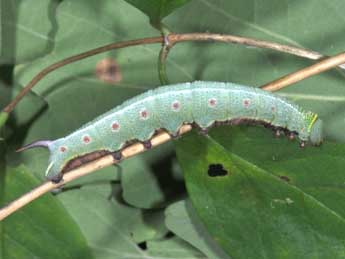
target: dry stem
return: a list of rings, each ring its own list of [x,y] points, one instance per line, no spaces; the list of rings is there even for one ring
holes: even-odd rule
[[[269,83],[262,86],[261,88],[268,91],[276,91],[287,86],[302,80],[306,78],[320,73],[335,67],[344,63],[345,63],[345,52],[344,52],[324,60],[315,64],[282,77]]]
[[[56,184],[50,181],[44,183],[10,203],[6,206],[0,209],[0,221],[27,204],[36,199],[44,194],[69,182],[80,177],[91,173],[102,168],[118,163],[118,161],[114,159],[112,155],[107,155],[96,160],[86,164],[80,167],[70,171],[63,176],[63,181]],[[126,148],[122,151],[122,155],[123,159],[129,158],[145,151],[143,144],[139,143],[134,143],[134,144]],[[165,132],[161,132],[161,133],[151,139],[152,147],[158,146],[170,140],[171,138],[169,134]],[[189,125],[184,125],[179,129],[179,134],[184,134],[193,128]]]
[[[299,48],[287,45],[238,36],[206,33],[189,33],[187,34],[170,34],[166,36],[169,43],[172,47],[175,43],[189,41],[215,41],[239,44],[261,48],[272,49],[281,52],[287,53],[314,60],[317,60],[325,57],[325,56],[317,52],[301,48]],[[164,44],[164,36],[157,36],[159,37],[145,38],[109,44],[104,46],[81,53],[67,58],[57,62],[47,67],[37,74],[18,94],[1,112],[9,114],[24,96],[42,79],[51,72],[61,67],[106,51],[132,46],[148,44],[160,43]],[[162,63],[167,56],[163,56],[161,61]]]

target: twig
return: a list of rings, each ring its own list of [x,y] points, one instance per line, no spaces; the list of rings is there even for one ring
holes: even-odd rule
[[[161,22],[160,21],[159,26],[158,26],[162,36],[164,37],[164,39],[161,50],[160,49],[158,60],[158,74],[161,85],[167,85],[170,83],[169,82],[166,71],[166,59],[168,55],[169,50],[173,47],[173,44],[170,44],[168,37],[168,35],[172,33],[171,32],[166,25]]]
[[[20,197],[1,209],[0,210],[0,222],[2,220],[22,207],[46,193],[68,182],[99,169],[117,163],[110,154],[101,158],[84,165],[65,174],[64,175],[64,182],[57,184],[50,182],[46,182]],[[298,78],[300,80],[304,79],[317,73],[320,73],[328,69],[335,67],[341,63],[341,58],[345,59],[345,54],[342,53],[301,70],[300,74],[299,71],[293,74],[299,73]],[[139,143],[136,143],[122,150],[123,159],[136,155],[146,150],[143,145]],[[153,148],[172,139],[168,133],[163,132],[151,139]],[[180,130],[181,135],[191,130],[191,125],[184,125]],[[284,80],[288,80],[290,84],[294,82],[288,75],[285,79],[280,79],[277,84],[282,84],[287,87],[287,83],[284,84]],[[276,89],[273,83],[265,84],[271,87],[264,89],[268,91],[275,91]],[[323,64],[321,66],[317,64]]]
[[[0,221],[1,221],[8,216],[17,210],[34,200],[46,193],[67,183],[82,176],[89,174],[95,171],[108,166],[118,163],[118,161],[114,159],[112,155],[107,155],[82,166],[76,169],[70,171],[64,174],[62,182],[56,184],[50,181],[46,182],[30,191],[19,198],[10,203],[6,206],[0,209]],[[122,155],[123,159],[129,158],[145,151],[145,147],[140,143],[134,143],[134,144],[126,148],[122,151]],[[161,132],[156,136],[151,139],[152,147],[158,146],[170,140],[171,138],[169,134],[165,132]],[[184,125],[179,129],[179,134],[184,134],[193,128],[189,125]]]
[[[176,43],[188,41],[215,41],[229,43],[235,43],[248,46],[254,46],[260,48],[270,49],[275,50],[281,52],[287,53],[306,58],[313,60],[319,60],[323,58],[327,58],[328,56],[323,55],[317,52],[302,48],[295,47],[287,45],[280,44],[272,42],[259,40],[250,38],[242,37],[231,35],[214,34],[200,33],[192,33],[188,34],[172,34],[168,37],[170,45],[174,45]],[[168,80],[167,74],[165,70],[165,61],[167,60],[169,49],[166,51],[164,53],[162,48],[159,61],[160,65],[159,75],[161,76],[163,74],[165,79]],[[345,64],[339,63],[339,68],[345,69]]]
[[[118,49],[131,46],[147,44],[159,43],[163,41],[163,37],[155,37],[151,38],[146,38],[134,40],[115,43],[110,44],[97,48],[75,55],[62,60],[55,63],[45,68],[34,77],[18,94],[3,110],[3,112],[10,113],[21,99],[43,78],[48,74],[53,71],[61,67],[75,62],[95,55],[101,53],[114,49]]]
[[[193,41],[215,41],[239,44],[261,48],[272,49],[281,52],[287,53],[314,60],[317,60],[325,57],[325,56],[317,52],[301,48],[265,41],[231,35],[214,34],[206,33],[190,33],[188,34],[169,34],[167,38],[170,44],[173,45],[178,42]],[[133,46],[146,44],[163,43],[164,45],[164,37],[158,36],[159,37],[145,38],[109,44],[101,47],[84,52],[57,62],[47,67],[37,74],[18,94],[2,111],[3,115],[10,113],[21,99],[42,79],[51,72],[61,67],[106,51]]]
[[[344,52],[324,60],[311,66],[305,68],[297,71],[288,75],[282,77],[276,80],[262,86],[262,89],[269,91],[276,91],[287,86],[302,80],[306,78],[320,73],[335,67],[341,64],[345,63],[345,52]]]
[[[169,82],[166,71],[166,61],[169,51],[173,46],[172,43],[169,42],[167,37],[164,39],[166,39],[165,42],[160,51],[158,61],[158,71],[160,82],[162,85],[166,85],[170,83]]]
[[[216,34],[204,33],[190,33],[188,34],[173,34],[169,35],[169,41],[175,43],[175,42],[194,41],[213,41],[229,43],[234,43],[253,47],[269,49],[275,50],[279,52],[287,53],[298,56],[307,58],[313,60],[317,60],[321,58],[326,57],[325,56],[317,52],[310,50],[282,44],[261,40],[251,38],[243,37],[232,35]]]

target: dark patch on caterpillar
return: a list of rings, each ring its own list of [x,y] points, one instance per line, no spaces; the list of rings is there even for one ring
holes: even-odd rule
[[[82,165],[95,160],[106,155],[110,154],[112,152],[105,150],[98,150],[100,151],[96,151],[86,154],[76,157],[69,161],[67,163],[63,168],[61,171],[61,174],[63,174]]]
[[[271,129],[274,133],[276,137],[280,137],[283,132],[290,140],[294,140],[295,138],[298,134],[296,131],[290,131],[286,128],[282,127],[277,127],[265,121],[252,119],[244,118],[234,118],[236,119],[221,121],[216,121],[208,127],[206,128],[202,128],[196,123],[195,122],[191,123],[192,127],[197,129],[199,134],[202,135],[207,135],[210,129],[214,127],[221,126],[229,126],[227,125],[234,126],[240,125],[255,126],[263,126],[266,128]],[[303,148],[306,144],[302,141],[299,146]]]
[[[127,141],[121,149],[113,152],[106,150],[102,150],[96,151],[76,157],[66,163],[61,172],[58,176],[51,180],[56,183],[60,182],[63,174],[71,170],[93,161],[97,159],[106,155],[111,154],[115,160],[120,161],[122,158],[122,150],[127,147],[134,143],[138,142],[138,139],[132,139]],[[202,128],[196,123],[190,123],[195,128],[197,128],[202,135],[207,135],[209,129],[215,126],[230,125],[262,125],[266,128],[271,128],[274,132],[281,131],[291,138],[291,133],[294,136],[298,134],[297,132],[291,132],[285,128],[280,127],[276,127],[265,121],[258,120],[245,118],[237,118],[232,120],[220,121],[216,121],[210,126],[206,128]],[[160,129],[156,129],[154,133],[149,139],[144,141],[140,141],[146,149],[152,148],[151,139],[159,133],[167,130],[163,128]],[[171,138],[175,138],[179,137],[178,130],[176,133],[170,134]],[[219,170],[216,168],[212,167],[211,170]],[[218,175],[213,175],[209,173],[210,176],[220,176]],[[304,147],[304,143],[301,143],[301,147]],[[221,165],[222,164],[217,164],[215,166]],[[227,175],[227,171],[223,169],[226,173]],[[210,166],[208,171],[210,172]],[[185,125],[189,123],[184,123]]]
[[[127,140],[126,142],[122,148],[118,150],[113,152],[106,150],[102,150],[96,151],[79,156],[74,158],[67,162],[67,163],[63,168],[58,176],[50,180],[55,183],[59,183],[62,179],[62,175],[71,170],[98,159],[104,156],[111,154],[116,161],[120,161],[122,158],[122,150],[131,145],[139,141],[138,140],[138,139]],[[151,139],[153,137],[163,130],[161,129],[157,130],[156,130],[151,138],[147,140],[142,142],[142,143],[146,149],[148,149],[152,148]]]
[[[122,154],[121,150],[119,150],[111,153],[113,157],[116,161],[120,161],[122,158]]]
[[[113,152],[106,150],[102,150],[96,151],[74,158],[67,163],[61,172],[64,173],[80,166],[84,164],[92,161],[111,153],[116,160],[121,160],[121,151],[127,147],[139,141],[136,139],[132,139],[125,142],[124,146],[119,150]],[[220,121],[216,121],[210,126],[206,128],[202,128],[196,123],[191,123],[192,127],[199,129],[203,135],[208,133],[209,129],[216,126],[229,125],[263,125],[264,127],[273,129],[274,131],[279,130],[283,131],[287,134],[294,133],[292,134],[297,134],[297,132],[291,132],[285,128],[279,127],[275,127],[268,123],[264,121],[244,118],[237,118],[232,120]],[[151,139],[155,136],[163,131],[167,132],[167,130],[163,128],[159,129],[156,129],[153,135],[149,139],[144,141],[140,141],[146,149],[152,148]],[[175,138],[179,137],[178,130],[176,133],[170,134],[171,137]],[[185,123],[182,125],[186,125],[189,123]]]
[[[60,173],[59,174],[53,177],[54,178],[49,178],[49,181],[50,179],[53,183],[57,184],[60,183],[63,179],[63,175],[64,174]]]
[[[208,175],[211,177],[226,176],[228,173],[229,172],[225,169],[224,169],[223,165],[218,163],[219,164],[210,164],[208,168]]]
[[[142,142],[142,143],[145,149],[147,150],[152,148],[152,146],[151,139],[147,140]]]

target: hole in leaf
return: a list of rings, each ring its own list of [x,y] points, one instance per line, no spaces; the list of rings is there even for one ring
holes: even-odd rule
[[[169,239],[167,238],[172,238],[176,235],[172,232],[170,231],[168,231],[165,236],[165,238]]]
[[[279,176],[280,179],[286,181],[286,182],[290,182],[290,178],[286,176],[282,175],[283,176]]]
[[[139,248],[141,248],[143,250],[147,250],[147,245],[146,241],[142,242],[137,244]]]
[[[228,171],[224,169],[223,165],[221,164],[210,164],[208,170],[208,174],[210,177],[225,176],[228,174]]]

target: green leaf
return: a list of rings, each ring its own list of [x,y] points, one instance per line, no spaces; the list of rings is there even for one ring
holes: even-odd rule
[[[226,252],[233,258],[341,258],[345,256],[345,221],[339,207],[344,206],[344,182],[339,169],[344,167],[345,146],[325,143],[322,148],[307,148],[313,151],[300,150],[295,143],[286,143],[280,139],[281,150],[289,150],[294,145],[296,153],[303,157],[304,161],[300,159],[292,160],[280,166],[284,171],[275,171],[272,166],[269,170],[259,168],[256,164],[245,160],[245,155],[239,156],[226,150],[222,144],[232,146],[236,139],[241,137],[234,134],[225,134],[223,128],[223,134],[217,135],[217,141],[211,137],[206,138],[193,134],[178,141],[177,148],[178,157],[184,172],[188,191],[196,210],[211,234]],[[246,136],[242,138],[241,142],[249,142],[246,147],[237,146],[243,153],[258,145],[261,134],[257,134],[256,138]],[[255,149],[256,153],[265,154],[270,148],[272,153],[277,151],[271,143],[280,141],[273,139]],[[226,175],[209,176],[210,165],[218,165],[226,171]],[[290,178],[287,171],[294,175],[299,175],[299,180],[304,179],[306,186]],[[271,162],[267,158],[260,163],[277,163],[276,160]],[[286,153],[280,158],[284,160],[290,160]],[[328,170],[321,166],[321,164],[328,165]],[[333,199],[326,198],[331,194]],[[220,138],[224,142],[218,142]],[[311,170],[315,171],[310,175]]]
[[[135,0],[124,0],[126,1],[134,6],[146,14],[150,19],[151,25],[152,23],[155,27],[159,26],[163,18],[167,16],[171,13],[178,8],[179,8],[189,2],[191,0]]]
[[[160,44],[120,49],[92,57],[67,66],[51,73],[36,86],[33,91],[47,102],[48,106],[46,110],[35,117],[31,124],[15,129],[23,135],[25,143],[39,139],[54,139],[70,133],[92,119],[132,96],[158,85],[157,60]],[[338,11],[344,8],[344,2],[320,2],[306,1],[301,4],[288,1],[278,1],[262,0],[259,6],[256,1],[220,1],[201,0],[191,2],[164,18],[164,23],[175,32],[197,32],[228,33],[297,45],[316,50],[329,55],[343,51],[342,17]],[[105,44],[138,38],[157,36],[157,32],[148,23],[148,17],[123,0],[106,0],[101,2],[96,0],[63,0],[50,17],[53,25],[50,31],[52,41],[47,48],[38,43],[34,46],[23,41],[19,42],[25,53],[48,53],[42,58],[16,66],[15,81],[23,85],[30,81],[41,69],[61,59]],[[312,63],[310,61],[271,51],[228,44],[208,43],[185,43],[176,45],[169,55],[167,65],[167,71],[171,82],[183,82],[198,79],[206,80],[229,81],[256,86]],[[108,253],[108,258],[114,258],[113,250],[106,252],[115,244],[104,240],[117,240],[117,233],[106,230],[119,218],[123,224],[132,215],[124,213],[127,217],[121,217],[121,210],[109,212],[114,203],[106,203],[106,195],[109,191],[109,180],[119,180],[114,167],[110,167],[105,170],[81,179],[82,188],[69,191],[58,196],[84,233],[89,243],[94,254]],[[284,95],[295,100],[306,109],[317,111],[326,122],[326,136],[341,141],[345,140],[343,113],[345,91],[342,75],[337,72],[330,72],[311,78],[281,91]],[[34,174],[43,178],[48,158],[46,150],[33,150],[19,155],[10,152],[19,146],[11,141],[7,156],[10,163],[24,162]],[[87,206],[88,200],[83,198],[85,184],[101,184],[98,188],[107,188],[102,195],[94,195],[91,204],[102,204],[98,219],[102,220],[106,214],[106,223],[102,226],[105,236],[100,235],[101,230],[82,223],[84,217],[93,209]],[[116,61],[121,71],[122,81],[115,83],[103,83],[95,76],[96,64],[109,56]],[[32,31],[48,25],[41,18],[47,9],[36,8],[38,4],[33,5],[33,1],[27,1],[36,10],[29,9],[25,14],[27,19],[35,20],[31,27]],[[138,184],[130,186],[129,181],[125,188],[132,187],[129,201],[137,206],[146,206],[144,198],[136,199],[144,192],[131,192]],[[143,226],[144,230],[134,242],[164,235],[164,230],[149,231]],[[338,194],[330,190],[329,195],[320,195],[319,200],[340,200],[342,192],[338,189]],[[143,214],[136,211],[146,221],[151,220],[164,229],[164,224],[160,222],[151,214],[145,214],[142,209]],[[328,206],[339,214],[345,206],[340,203],[331,202]],[[155,179],[142,177],[139,185],[156,185]],[[252,163],[257,164],[254,160],[259,160],[266,152],[253,152]],[[20,111],[17,115],[27,119],[25,112],[35,114],[37,113],[28,109]],[[326,186],[317,190],[326,192],[328,183],[336,181],[342,182],[338,175],[334,181],[328,180]],[[163,154],[151,152],[154,161],[161,160]],[[106,249],[99,250],[98,244],[106,243]],[[230,140],[240,146],[242,142],[237,138]],[[243,153],[252,151],[252,146],[247,146]],[[134,174],[124,166],[124,173],[130,172],[132,179]],[[93,231],[98,235],[99,240],[92,239]],[[30,52],[24,50],[26,46],[31,46]],[[290,153],[281,153],[281,159]],[[295,166],[294,172],[299,168],[302,164]],[[158,170],[163,176],[166,170]],[[183,195],[183,191],[179,191],[175,195]],[[69,194],[74,197],[68,201]],[[155,240],[157,245],[164,244]],[[329,15],[324,16],[325,9]],[[84,222],[92,222],[90,218]],[[174,244],[182,244],[180,240]],[[38,14],[32,18],[32,13]]]
[[[171,143],[168,144],[148,152],[144,155],[121,162],[119,166],[122,168],[121,181],[123,189],[123,197],[126,202],[138,208],[147,209],[152,209],[163,208],[185,195],[185,188],[181,170],[174,169],[174,166],[178,165],[177,161],[171,162]]]
[[[32,258],[93,258],[90,250],[83,236],[73,220],[66,212],[59,201],[50,194],[47,194],[26,206],[25,208],[19,210],[4,220],[2,224],[3,230],[1,238],[3,245],[3,258],[21,258],[25,259]],[[4,197],[2,197],[5,203],[11,201],[40,184],[24,167],[19,167],[14,169],[9,169],[6,171]],[[5,174],[2,170],[1,175]]]
[[[5,141],[2,139],[0,134],[0,205],[1,207],[4,203],[5,185],[5,175],[6,165],[5,156],[6,148]],[[4,243],[3,238],[4,234],[3,227],[3,222],[0,222],[0,259],[5,259],[4,254]]]
[[[0,112],[0,129],[5,125],[7,121],[13,126],[23,127],[23,126],[28,125],[33,121],[46,106],[45,100],[40,96],[36,95],[33,91],[29,91],[26,95],[24,99],[16,105],[15,109],[9,114],[4,112]],[[0,83],[0,109],[2,109],[19,93],[22,88],[17,85],[13,85],[10,87]]]
[[[57,29],[55,18],[56,9],[59,2],[58,0],[37,1],[33,0],[27,0],[25,1],[17,0],[11,1],[2,1],[0,6],[1,18],[0,29],[2,36],[0,43],[0,64],[6,63],[9,64],[26,62],[39,57],[43,55],[52,49],[54,35]]]
[[[144,211],[124,204],[121,200],[121,189],[119,184],[103,183],[84,185],[79,189],[63,192],[58,196],[71,215],[80,227],[88,243],[92,248],[96,258],[108,259],[121,258],[139,258],[158,259],[162,257],[181,258],[199,258],[190,256],[193,254],[201,255],[199,251],[193,248],[177,237],[174,242],[169,238],[165,237],[167,230],[164,225],[163,211]],[[147,249],[143,249],[137,245],[144,242],[147,244]],[[180,254],[180,257],[174,257]]]
[[[0,129],[3,127],[7,120],[9,115],[8,114],[7,112],[1,112],[0,115]]]
[[[122,175],[121,180],[124,191],[123,192],[123,198],[130,204],[138,208],[153,208],[157,207],[164,202],[164,194],[160,187],[158,182],[155,176],[152,171],[143,159],[138,159],[134,160],[130,160],[124,161],[121,165],[125,170]]]
[[[197,248],[205,254],[208,258],[217,259],[217,258],[222,259],[229,258],[223,251],[215,242],[205,228],[200,220],[196,214],[195,209],[191,205],[190,200],[183,200],[175,203],[169,206],[165,211],[166,217],[165,221],[167,226],[171,231]]]
[[[188,243],[177,237],[174,237],[167,240],[163,240],[151,241],[147,242],[148,249],[151,256],[158,259],[160,258],[183,259],[205,259],[204,255],[198,251],[192,246],[188,244]]]
[[[342,181],[343,173],[340,169],[345,165],[344,149],[344,145],[327,142],[318,147],[308,146],[302,150],[298,146],[298,141],[291,141],[287,138],[275,138],[270,131],[261,127],[248,127],[244,126],[234,128],[224,127],[218,128],[211,132],[213,138],[230,152],[235,154],[282,179],[288,180],[290,184],[295,185],[307,193],[315,197],[340,215],[345,218],[345,211],[344,204],[338,200],[345,202],[343,188],[344,186]]]

